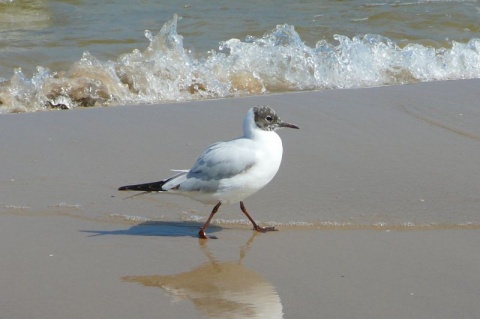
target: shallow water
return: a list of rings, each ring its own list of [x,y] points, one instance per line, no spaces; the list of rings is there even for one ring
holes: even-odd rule
[[[380,3],[368,1],[304,1],[300,3],[285,1],[193,1],[178,3],[163,1],[113,1],[100,3],[92,1],[36,1],[2,0],[0,7],[0,112],[33,111],[47,109],[66,109],[81,106],[157,103],[275,92],[353,87],[363,87],[450,79],[475,78],[480,76],[480,4],[476,1],[387,1]],[[178,22],[175,13],[182,17]]]

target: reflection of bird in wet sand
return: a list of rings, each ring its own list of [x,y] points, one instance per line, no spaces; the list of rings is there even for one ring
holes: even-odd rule
[[[283,149],[281,139],[274,131],[279,128],[286,127],[298,129],[298,126],[284,122],[280,119],[273,109],[267,106],[258,106],[249,110],[243,121],[244,136],[229,141],[216,143],[207,147],[190,170],[184,170],[173,176],[162,181],[142,184],[122,186],[118,190],[129,190],[147,192],[163,192],[184,195],[207,204],[215,205],[209,217],[199,232],[199,238],[207,238],[205,232],[211,220],[218,210],[221,204],[228,204],[240,202],[240,207],[242,211],[252,223],[256,231],[265,231],[276,230],[272,227],[259,227],[247,211],[243,203],[244,199],[255,193],[271,181],[279,169],[282,158]]]
[[[213,259],[204,246],[203,248],[210,261],[187,272],[173,275],[133,276],[126,276],[121,279],[130,282],[137,282],[149,287],[159,287],[170,293],[177,300],[191,300],[197,309],[203,313],[209,318],[220,318],[224,319],[243,318],[283,318],[282,304],[275,288],[258,273],[242,266],[241,261],[253,238],[253,236],[241,252],[241,256],[239,262],[218,262]]]

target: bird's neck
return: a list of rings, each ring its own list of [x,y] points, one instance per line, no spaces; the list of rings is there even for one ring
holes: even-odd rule
[[[279,153],[281,159],[281,155],[283,151],[282,144],[281,140],[278,134],[274,131],[266,131],[261,129],[254,123],[253,118],[249,119],[248,114],[243,123],[244,137],[245,138],[262,142],[266,151],[274,153]]]
[[[258,135],[259,133],[264,132],[263,130],[259,129],[254,120],[254,114],[252,108],[247,114],[244,119],[243,122],[243,127],[244,137],[247,138],[254,139],[259,136]]]

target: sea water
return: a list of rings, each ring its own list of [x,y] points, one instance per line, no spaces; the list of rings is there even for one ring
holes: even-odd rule
[[[111,106],[125,104],[159,103],[293,91],[377,86],[452,79],[478,78],[480,74],[480,2],[475,0],[365,1],[208,1],[204,0],[168,1],[139,0],[135,1],[78,1],[0,0],[0,113],[20,112],[93,106]]]

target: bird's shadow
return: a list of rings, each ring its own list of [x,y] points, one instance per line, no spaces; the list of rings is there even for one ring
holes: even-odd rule
[[[144,236],[153,236],[176,237],[198,237],[198,233],[203,224],[197,222],[183,221],[146,221],[126,229],[110,230],[80,230],[80,232],[88,233],[92,234],[88,237],[110,235]],[[207,234],[217,232],[223,229],[222,227],[215,225],[210,225],[207,231]],[[215,238],[214,236],[208,237],[211,238]]]

